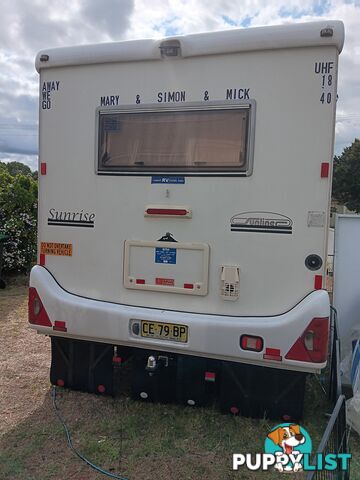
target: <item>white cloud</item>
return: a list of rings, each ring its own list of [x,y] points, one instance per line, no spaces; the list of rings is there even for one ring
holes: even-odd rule
[[[6,163],[7,163],[15,161],[23,163],[27,165],[34,171],[38,169],[38,156],[36,155],[32,155],[12,154],[0,153],[0,161]]]
[[[38,78],[33,65],[34,58],[38,50],[49,47],[176,35],[246,26],[254,26],[316,20],[320,18],[339,19],[345,22],[346,38],[344,50],[340,57],[338,114],[336,144],[338,153],[360,135],[360,42],[358,33],[360,28],[360,3],[356,0],[272,0],[219,0],[212,2],[205,0],[108,0],[59,0],[52,2],[41,0],[17,0],[1,3],[0,32],[0,138],[0,155],[15,155],[34,167],[34,154],[37,148],[37,112]]]

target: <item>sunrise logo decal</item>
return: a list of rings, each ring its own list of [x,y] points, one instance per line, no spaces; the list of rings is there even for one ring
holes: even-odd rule
[[[304,471],[324,470],[329,471],[346,471],[349,467],[349,463],[351,458],[351,454],[343,453],[337,453],[317,454],[313,460],[311,455],[312,447],[312,442],[310,436],[306,430],[298,424],[290,423],[282,423],[273,428],[268,434],[265,440],[264,447],[264,453],[257,453],[233,454],[233,470],[238,470],[244,468],[253,471],[261,470],[266,471],[273,468],[280,473],[292,473]]]

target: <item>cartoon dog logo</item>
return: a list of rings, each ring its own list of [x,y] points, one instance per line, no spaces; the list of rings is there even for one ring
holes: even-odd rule
[[[306,439],[300,430],[300,426],[295,424],[291,424],[287,426],[281,426],[270,432],[267,436],[275,445],[279,446],[283,451],[274,452],[278,460],[277,461],[274,468],[281,472],[297,472],[302,470],[302,464],[298,461],[296,461],[301,452],[295,448],[304,443]],[[280,461],[280,457],[284,458],[284,454],[289,458],[289,462],[284,466],[283,462]],[[294,463],[290,460],[296,459]]]

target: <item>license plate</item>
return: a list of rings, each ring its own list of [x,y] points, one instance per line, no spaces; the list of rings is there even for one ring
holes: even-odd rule
[[[144,337],[151,338],[174,341],[176,342],[185,343],[188,341],[188,327],[184,325],[175,324],[169,323],[147,321],[141,320],[141,336]]]

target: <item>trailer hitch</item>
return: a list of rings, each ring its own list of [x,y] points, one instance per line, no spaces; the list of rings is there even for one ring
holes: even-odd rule
[[[166,356],[161,355],[157,356],[153,355],[148,356],[147,364],[145,368],[145,369],[149,374],[149,376],[152,376],[156,374],[161,368],[168,367],[169,361],[168,357]]]

